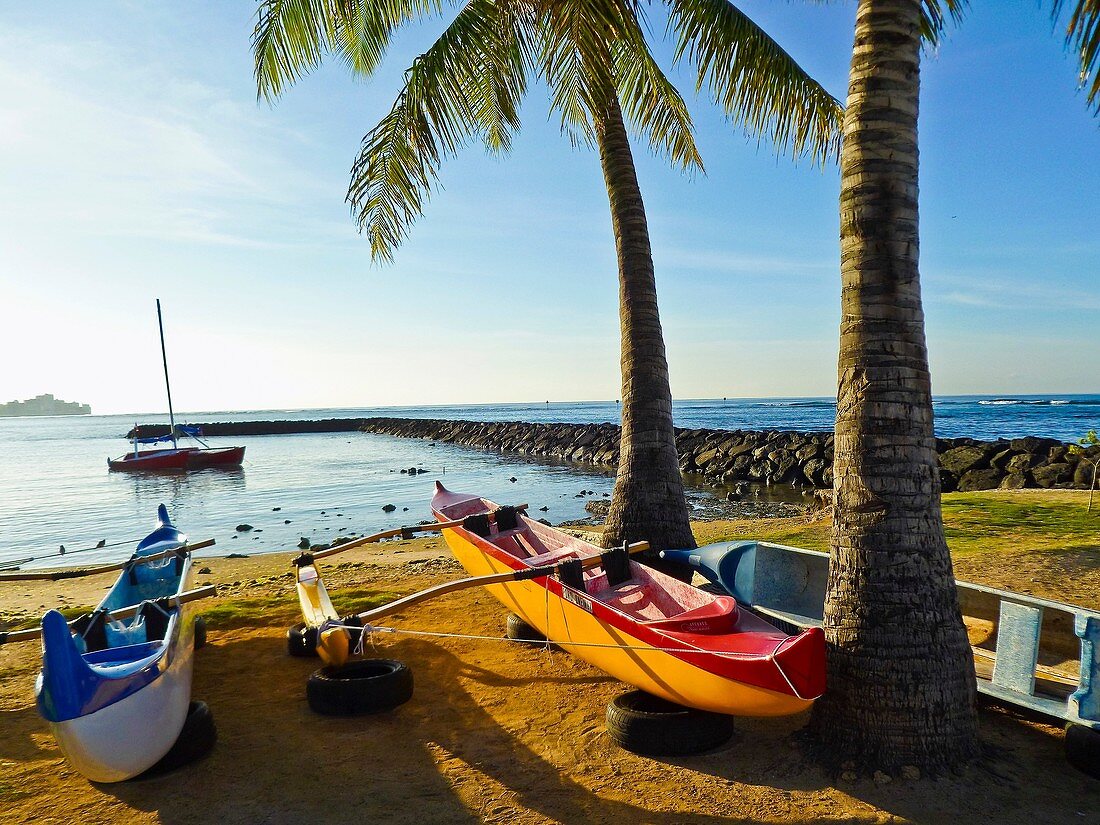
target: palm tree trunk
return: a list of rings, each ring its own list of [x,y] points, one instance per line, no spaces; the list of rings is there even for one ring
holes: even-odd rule
[[[614,97],[597,131],[601,163],[609,198],[618,259],[620,299],[622,396],[620,453],[616,480],[604,534],[605,546],[647,540],[655,552],[663,549],[695,547],[680,473],[672,416],[672,401],[663,335],[659,316],[653,264],[646,217],[627,134],[618,102]]]
[[[833,548],[824,619],[828,644],[828,692],[817,704],[812,725],[831,758],[889,770],[910,764],[935,773],[977,755],[974,667],[942,525],[940,489],[918,267],[918,112],[921,0],[859,0],[841,163],[841,239],[842,301],[838,401],[835,439]]]

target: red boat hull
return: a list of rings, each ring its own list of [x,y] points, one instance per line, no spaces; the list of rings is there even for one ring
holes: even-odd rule
[[[141,451],[136,454],[131,453],[116,459],[109,459],[108,463],[110,470],[133,471],[150,471],[187,470],[209,468],[230,468],[240,466],[243,461],[245,446],[204,449],[194,448],[183,448]]]

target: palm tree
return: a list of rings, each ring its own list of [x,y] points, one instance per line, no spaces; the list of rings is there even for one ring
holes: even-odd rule
[[[812,725],[835,761],[854,760],[870,768],[894,769],[908,764],[936,772],[972,759],[978,750],[973,659],[962,620],[941,518],[940,489],[918,267],[918,172],[917,129],[921,36],[935,40],[949,18],[959,16],[962,0],[859,0],[841,159],[841,235],[842,311],[834,469],[835,498],[832,557],[825,609],[829,689],[815,709]],[[1081,51],[1083,85],[1093,73],[1089,103],[1100,104],[1100,83],[1097,78],[1100,2],[1078,0],[1068,37]]]
[[[390,260],[429,197],[442,160],[474,138],[494,152],[506,153],[519,126],[518,106],[532,76],[546,82],[563,130],[575,143],[597,146],[608,193],[617,252],[620,291],[622,430],[618,471],[604,538],[607,546],[645,538],[654,550],[694,546],[676,453],[671,394],[647,223],[627,131],[627,121],[640,138],[683,170],[702,170],[686,105],[655,61],[647,43],[639,0],[468,0],[435,43],[411,65],[392,109],[364,138],[347,197],[376,259]],[[811,79],[777,44],[727,0],[671,0],[668,26],[677,36],[677,56],[695,63],[699,84],[751,135],[771,140],[777,149],[824,162],[836,153],[840,104]],[[359,74],[370,74],[380,63],[392,32],[409,21],[442,12],[441,0],[262,0],[253,39],[259,92],[270,99],[332,52]]]

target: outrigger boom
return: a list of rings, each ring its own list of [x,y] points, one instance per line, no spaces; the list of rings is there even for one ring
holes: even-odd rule
[[[217,589],[215,585],[208,585],[186,591],[166,599],[167,608],[175,608],[187,603],[215,596]],[[20,631],[6,632],[0,632],[0,645],[30,640],[39,638],[42,628],[40,626]],[[136,604],[104,613],[105,619],[111,621],[134,617],[143,605]],[[78,620],[74,620],[66,623],[71,626]],[[166,554],[161,554],[156,558],[163,558]]]

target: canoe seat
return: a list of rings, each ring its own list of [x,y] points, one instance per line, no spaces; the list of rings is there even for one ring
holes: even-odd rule
[[[649,627],[678,632],[711,634],[732,632],[738,623],[738,612],[736,600],[728,596],[717,596],[712,602],[669,618],[644,622]]]

